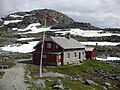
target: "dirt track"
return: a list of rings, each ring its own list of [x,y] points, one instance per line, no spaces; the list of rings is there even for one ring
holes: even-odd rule
[[[27,86],[24,82],[24,68],[25,64],[21,63],[16,64],[14,67],[13,67],[9,69],[3,69],[5,70],[2,70],[6,72],[2,79],[0,79],[0,90],[27,90]]]

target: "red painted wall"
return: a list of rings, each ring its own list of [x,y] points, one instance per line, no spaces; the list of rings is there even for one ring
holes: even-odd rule
[[[43,56],[47,56],[45,57],[47,58],[43,57],[42,61],[43,59],[43,62],[49,62],[56,63],[57,62],[56,59],[57,55],[49,54]],[[39,62],[40,60],[40,54],[38,53],[33,53],[33,59],[35,62]]]
[[[94,47],[93,51],[85,51],[86,53],[86,59],[96,59],[96,49]]]
[[[44,46],[44,52],[45,50],[50,51],[62,51],[63,50],[58,44],[58,48],[56,48],[56,44],[57,45],[55,42],[49,41],[45,41]],[[41,44],[39,44],[36,48],[35,47],[36,51],[40,51],[41,49]],[[51,48],[47,48],[47,43],[51,43]]]
[[[92,59],[96,59],[96,49],[94,48],[92,52]]]
[[[44,54],[42,61],[43,60],[42,62],[45,63],[50,64],[48,63],[52,64],[52,63],[57,65],[57,64],[61,62],[61,58],[63,58],[59,56],[61,55],[53,54]],[[33,53],[33,61],[39,63],[40,59],[40,53]]]
[[[52,41],[45,41],[44,44],[44,51],[48,51],[46,52],[50,51],[52,52],[59,51],[60,52],[64,50],[58,45],[54,42]],[[43,62],[52,63],[56,63],[56,64],[61,62],[61,58],[63,58],[58,55],[60,54],[46,54],[46,59],[44,56],[43,58]],[[35,47],[35,50],[33,54],[33,61],[38,62],[40,61],[40,57],[41,53],[40,55],[41,48],[41,44],[39,44],[39,45]],[[47,43],[51,43],[51,48],[49,48],[47,47]],[[56,44],[58,46],[56,49]]]

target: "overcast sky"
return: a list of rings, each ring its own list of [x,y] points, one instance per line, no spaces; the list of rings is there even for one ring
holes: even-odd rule
[[[43,8],[53,9],[63,13],[74,19],[75,21],[88,22],[99,27],[105,28],[108,27],[120,27],[120,0],[0,0],[0,16],[2,16],[18,11],[22,11],[38,9],[45,9]]]

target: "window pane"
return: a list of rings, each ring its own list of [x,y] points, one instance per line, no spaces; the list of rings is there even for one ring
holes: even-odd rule
[[[56,45],[56,49],[58,49],[58,45]]]
[[[47,43],[47,48],[51,48],[51,43]]]
[[[79,52],[79,59],[81,59],[81,52]]]
[[[47,58],[47,55],[43,55],[43,58]]]
[[[75,58],[77,55],[75,51],[74,56]]]
[[[67,53],[67,58],[70,58],[70,53]]]

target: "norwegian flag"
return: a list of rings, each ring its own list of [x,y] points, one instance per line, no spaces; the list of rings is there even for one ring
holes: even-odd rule
[[[58,21],[53,17],[51,16],[47,13],[45,13],[45,17],[44,15],[45,19],[56,22],[57,23],[59,23],[59,21]]]

